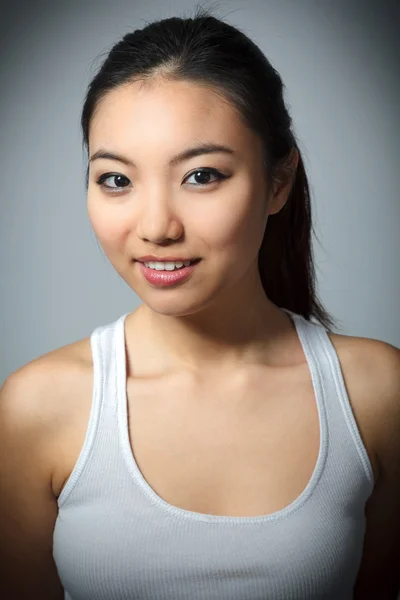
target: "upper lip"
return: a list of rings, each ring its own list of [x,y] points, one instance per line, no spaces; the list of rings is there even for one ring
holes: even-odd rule
[[[190,261],[197,260],[196,258],[185,258],[174,256],[161,257],[157,257],[153,255],[147,255],[138,258],[137,261],[144,262],[186,262],[190,260]]]

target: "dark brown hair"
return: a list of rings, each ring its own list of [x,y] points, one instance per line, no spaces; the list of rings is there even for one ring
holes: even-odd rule
[[[145,82],[160,76],[169,80],[188,81],[208,86],[223,94],[235,108],[245,124],[262,139],[267,182],[271,183],[276,177],[278,167],[290,166],[288,162],[291,149],[295,147],[299,154],[299,162],[287,202],[279,212],[269,216],[258,259],[259,272],[266,295],[276,305],[301,315],[306,319],[319,321],[329,332],[336,326],[335,321],[323,307],[315,291],[315,272],[312,249],[312,223],[309,185],[302,158],[292,126],[292,120],[284,101],[283,93],[284,85],[280,76],[257,45],[237,28],[215,17],[203,8],[197,6],[193,18],[174,17],[152,22],[143,28],[126,34],[112,48],[88,87],[81,117],[84,147],[89,150],[89,129],[91,120],[101,101],[110,90],[134,81]]]

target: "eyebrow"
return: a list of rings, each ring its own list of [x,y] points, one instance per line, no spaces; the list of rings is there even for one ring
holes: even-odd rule
[[[200,155],[221,152],[232,154],[236,153],[231,147],[213,143],[207,143],[199,146],[186,149],[173,157],[169,162],[170,166],[175,166],[184,161]],[[92,162],[100,158],[112,160],[120,162],[127,166],[136,167],[135,163],[125,157],[101,148],[91,156],[89,162]]]

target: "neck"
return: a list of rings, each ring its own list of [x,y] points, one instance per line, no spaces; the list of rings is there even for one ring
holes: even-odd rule
[[[145,362],[150,371],[165,372],[175,370],[184,370],[196,373],[232,371],[247,365],[263,364],[277,366],[287,361],[287,339],[293,334],[294,326],[289,316],[267,298],[260,280],[256,280],[254,285],[241,289],[240,293],[229,289],[225,296],[202,310],[196,310],[189,314],[178,314],[179,306],[172,315],[159,312],[143,303],[132,315],[131,323],[127,324],[127,337],[140,339],[140,360]],[[182,289],[182,297],[186,293]]]

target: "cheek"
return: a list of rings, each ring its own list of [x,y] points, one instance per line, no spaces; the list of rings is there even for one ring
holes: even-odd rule
[[[101,205],[102,200],[93,200],[89,196],[87,206],[89,219],[93,229],[100,243],[105,248],[111,248],[123,242],[125,235],[126,226],[121,218],[115,210],[108,210],[106,206]]]
[[[229,210],[225,209],[208,215],[203,219],[199,225],[205,233],[204,237],[208,242],[211,249],[217,250],[230,256],[238,256],[240,261],[244,260],[248,257],[254,257],[257,253],[261,244],[265,228],[266,223],[261,211],[258,207],[257,201],[251,196],[246,195],[241,197],[237,196],[231,203]]]

